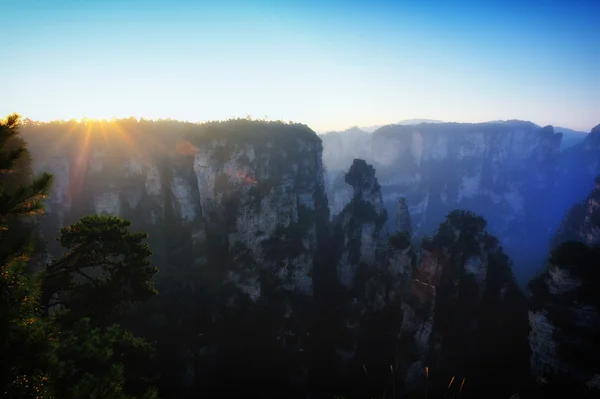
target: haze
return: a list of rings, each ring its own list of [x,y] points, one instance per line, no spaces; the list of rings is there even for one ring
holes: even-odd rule
[[[304,122],[317,131],[390,123],[409,118],[428,118],[449,121],[472,122],[503,119],[518,119],[588,131],[596,124],[600,102],[600,26],[600,3],[596,1],[554,1],[523,5],[515,1],[490,2],[384,1],[356,2],[276,1],[162,2],[147,1],[2,1],[3,17],[0,34],[6,41],[0,65],[0,84],[8,94],[0,99],[0,116],[16,111],[33,120],[126,117],[167,118],[198,121],[250,116]]]

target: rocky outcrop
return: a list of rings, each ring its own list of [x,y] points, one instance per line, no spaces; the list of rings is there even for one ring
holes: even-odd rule
[[[230,252],[242,250],[262,267],[274,270],[287,289],[310,295],[313,289],[310,276],[317,239],[316,220],[327,213],[320,139],[305,126],[235,120],[196,126],[187,137],[181,137],[174,147],[148,148],[142,139],[128,143],[132,147],[124,152],[116,143],[115,148],[102,145],[83,146],[72,153],[44,153],[36,168],[54,173],[55,182],[48,206],[48,213],[60,215],[61,224],[87,213],[115,215],[144,221],[140,227],[152,230],[166,224],[176,224],[189,231],[189,238],[199,247],[202,243],[200,237],[224,235]],[[240,272],[231,269],[230,281],[235,281],[255,301],[260,295],[259,271],[244,270],[246,277],[241,279]],[[93,134],[100,135],[107,126],[100,126]]]
[[[321,143],[316,135],[300,134],[285,141],[285,128],[278,132],[267,125],[263,138],[241,136],[232,138],[224,137],[217,139],[200,135],[195,139],[194,144],[198,149],[194,156],[193,167],[196,176],[203,218],[211,231],[225,225],[230,250],[243,247],[246,252],[245,263],[250,255],[258,267],[272,270],[284,288],[307,295],[312,294],[312,282],[310,278],[317,241],[317,219],[328,212],[324,189],[324,173],[321,161]],[[249,293],[255,301],[261,289],[257,284]],[[249,280],[259,284],[259,268]],[[239,264],[244,273],[249,273],[247,264]],[[233,270],[231,279],[239,280],[240,276]]]
[[[359,267],[371,268],[383,262],[387,246],[388,232],[386,223],[387,215],[381,199],[380,187],[375,176],[375,169],[362,160],[356,158],[345,177],[345,182],[353,188],[353,195],[351,200],[334,222],[343,236],[343,251],[338,266],[338,277],[340,284],[350,289],[357,283],[357,274]]]
[[[507,396],[527,377],[526,304],[510,271],[510,261],[501,248],[497,239],[487,233],[485,221],[469,212],[453,211],[440,226],[436,234],[422,241],[418,264],[410,289],[403,304],[403,319],[401,337],[403,348],[400,359],[404,360],[406,391],[421,389],[425,384],[425,366],[429,369],[430,390],[438,390],[443,395],[451,378],[455,376],[469,380],[471,384],[466,395]]]
[[[569,241],[579,241],[593,247],[600,246],[600,175],[595,178],[595,185],[590,195],[582,202],[574,206],[565,217],[552,241],[552,247],[555,247],[564,242]]]
[[[344,179],[352,190],[352,198],[339,215],[334,218],[333,225],[337,247],[340,251],[337,261],[337,281],[341,288],[341,306],[343,311],[339,333],[335,341],[336,352],[339,358],[349,368],[364,376],[364,368],[370,369],[373,377],[389,375],[389,366],[396,366],[396,351],[401,322],[401,305],[403,296],[411,279],[415,263],[410,241],[406,231],[405,219],[400,219],[400,223],[393,234],[389,234],[386,224],[387,213],[382,203],[380,189],[373,167],[363,160],[355,159]],[[361,392],[365,387],[356,386]],[[383,380],[381,386],[386,386]]]
[[[596,128],[579,143],[560,153],[561,133],[555,133],[552,127],[541,127],[530,122],[508,121],[476,124],[442,123],[410,126],[394,125],[383,126],[370,135],[357,135],[342,144],[345,133],[323,134],[324,162],[331,176],[348,167],[357,153],[377,169],[384,204],[390,216],[389,228],[396,217],[398,197],[405,197],[410,211],[415,236],[419,238],[431,234],[447,213],[455,209],[469,209],[483,216],[488,222],[488,230],[498,238],[509,255],[515,262],[515,272],[520,281],[525,281],[534,275],[548,252],[548,241],[558,226],[564,213],[575,203],[582,200],[589,191],[589,183],[580,176],[600,173],[600,150],[594,137],[600,135],[600,128]],[[343,192],[332,186],[330,198],[344,198]],[[352,142],[358,146],[350,149]]]
[[[396,216],[396,228],[397,232],[404,233],[410,238],[412,238],[412,222],[410,216],[409,209],[405,198],[401,197],[398,201],[398,208]]]
[[[553,242],[556,246],[549,258],[546,270],[530,283],[531,299],[532,304],[529,314],[530,329],[531,365],[532,373],[542,385],[549,384],[550,391],[557,386],[569,386],[582,392],[587,391],[586,384],[592,386],[594,379],[600,372],[600,296],[597,291],[600,286],[600,245],[598,238],[600,227],[600,179],[596,178],[596,186],[586,200],[572,209],[565,218]]]

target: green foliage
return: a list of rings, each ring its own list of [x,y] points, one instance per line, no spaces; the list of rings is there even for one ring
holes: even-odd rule
[[[51,371],[52,389],[58,397],[67,399],[84,397],[128,399],[133,398],[156,398],[156,392],[147,386],[152,382],[153,372],[150,366],[153,350],[150,344],[113,323],[129,305],[145,300],[157,293],[152,280],[158,270],[149,263],[151,253],[144,241],[148,235],[144,233],[133,233],[129,231],[130,222],[119,218],[93,215],[84,217],[76,223],[61,229],[58,241],[68,252],[48,265],[44,273],[44,305],[54,313],[51,320],[60,333],[53,354],[55,361]]]
[[[306,125],[293,123],[287,123],[280,121],[269,121],[251,120],[240,118],[223,121],[215,121],[193,126],[188,134],[188,136],[193,143],[197,144],[207,140],[217,140],[225,138],[232,141],[241,143],[246,142],[258,142],[272,140],[278,142],[288,143],[294,139],[320,141],[317,135]],[[219,155],[224,158],[229,154],[226,152]]]
[[[15,114],[0,123],[0,318],[0,351],[2,358],[0,365],[0,391],[3,395],[13,398],[49,397],[49,390],[47,384],[52,344],[50,340],[51,330],[42,316],[38,301],[40,293],[39,279],[25,271],[34,249],[33,240],[33,229],[26,217],[41,213],[43,209],[42,201],[49,191],[52,176],[46,174],[33,179],[27,163],[28,153],[18,135],[19,116]]]
[[[149,258],[151,254],[147,244],[142,241],[148,237],[146,233],[131,233],[128,229],[131,224],[129,221],[113,217],[92,215],[82,218],[79,222],[61,229],[61,235],[58,240],[68,252],[48,266],[45,275],[45,298],[48,305],[54,295],[58,295],[58,302],[76,318],[89,317],[97,323],[106,323],[111,315],[122,306],[145,300],[157,293],[152,280],[158,269],[150,264]]]
[[[60,363],[60,373],[55,380],[55,390],[60,393],[60,398],[68,399],[91,398],[104,398],[119,399],[142,398],[153,399],[158,397],[154,389],[146,387],[149,382],[152,371],[148,369],[148,359],[153,355],[154,351],[151,345],[115,324],[105,328],[94,327],[93,323],[87,318],[83,318],[75,322],[71,328],[62,332],[60,339],[61,344],[57,352]]]
[[[345,176],[345,182],[353,187],[361,192],[364,190],[370,190],[371,194],[381,189],[375,176],[375,170],[372,165],[367,164],[365,160],[355,158],[348,172]]]

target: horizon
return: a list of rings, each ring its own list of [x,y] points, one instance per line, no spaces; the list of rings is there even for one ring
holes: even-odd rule
[[[302,3],[264,1],[242,2],[135,1],[126,2],[61,1],[50,4],[27,0],[2,5],[10,19],[0,28],[0,35],[12,38],[11,58],[0,67],[0,83],[11,95],[0,98],[0,114],[16,112],[35,121],[116,118],[172,119],[197,123],[246,116],[303,123],[318,132],[341,131],[353,127],[391,124],[418,116],[463,124],[516,119],[588,132],[598,123],[600,80],[600,28],[595,22],[600,16],[600,1],[580,1],[473,3],[465,0],[449,4],[433,1],[426,4],[404,1]]]
[[[97,123],[114,123],[134,118],[138,122],[142,121],[155,122],[168,122],[187,123],[201,125],[216,122],[221,122],[238,119],[243,119],[258,122],[268,122],[305,125],[319,135],[331,133],[344,133],[353,129],[357,129],[370,134],[382,127],[392,125],[410,125],[417,126],[421,124],[480,124],[516,122],[531,123],[542,128],[547,125],[539,124],[529,120],[515,119],[493,120],[470,122],[448,121],[434,120],[423,118],[414,118],[402,120],[390,123],[367,126],[347,126],[341,129],[335,130],[318,130],[301,121],[287,121],[279,119],[255,118],[250,115],[243,117],[234,117],[218,120],[205,120],[199,121],[185,120],[170,118],[154,118],[130,116],[126,117],[96,118],[91,118],[85,117],[65,119],[35,120],[17,113],[21,119],[21,123],[45,124],[54,123],[67,123],[71,122],[80,123],[88,122]],[[600,125],[599,122],[588,131],[582,131],[565,126],[548,125],[554,128],[555,129],[567,129],[577,133],[589,134],[593,128]]]

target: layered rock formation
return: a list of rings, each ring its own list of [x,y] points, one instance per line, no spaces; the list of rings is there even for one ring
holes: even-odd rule
[[[426,384],[430,384],[430,391],[443,395],[452,377],[468,380],[461,394],[470,397],[507,397],[527,378],[526,304],[510,271],[510,261],[501,248],[497,239],[487,233],[485,221],[470,212],[452,211],[440,226],[436,234],[422,241],[418,265],[403,307],[404,319],[402,325],[401,339],[403,344],[401,358],[404,362],[406,390],[421,390]],[[427,366],[429,375],[428,381],[425,370]]]
[[[600,225],[600,178],[595,178],[596,186],[586,200],[572,209],[563,222],[553,242],[556,247],[549,258],[546,270],[530,283],[532,305],[529,315],[530,326],[531,366],[534,375],[542,385],[550,384],[550,391],[566,387],[572,392],[583,394],[592,389],[593,381],[600,373],[600,295],[597,290],[600,285],[600,243],[599,239]]]
[[[488,222],[488,230],[500,239],[503,246],[516,264],[516,275],[522,282],[533,276],[548,252],[548,240],[559,224],[563,214],[576,202],[582,200],[589,191],[589,173],[600,174],[600,147],[596,145],[600,134],[600,127],[595,128],[584,140],[560,153],[561,133],[555,133],[552,127],[541,127],[529,122],[510,121],[506,122],[472,124],[444,123],[411,126],[393,125],[383,126],[372,134],[351,133],[345,143],[343,133],[323,134],[324,162],[330,176],[328,194],[332,200],[332,214],[339,212],[347,195],[344,187],[335,183],[357,155],[377,168],[384,203],[392,222],[396,215],[396,198],[404,196],[408,202],[416,237],[430,235],[447,213],[454,209],[469,209],[483,216]]]

